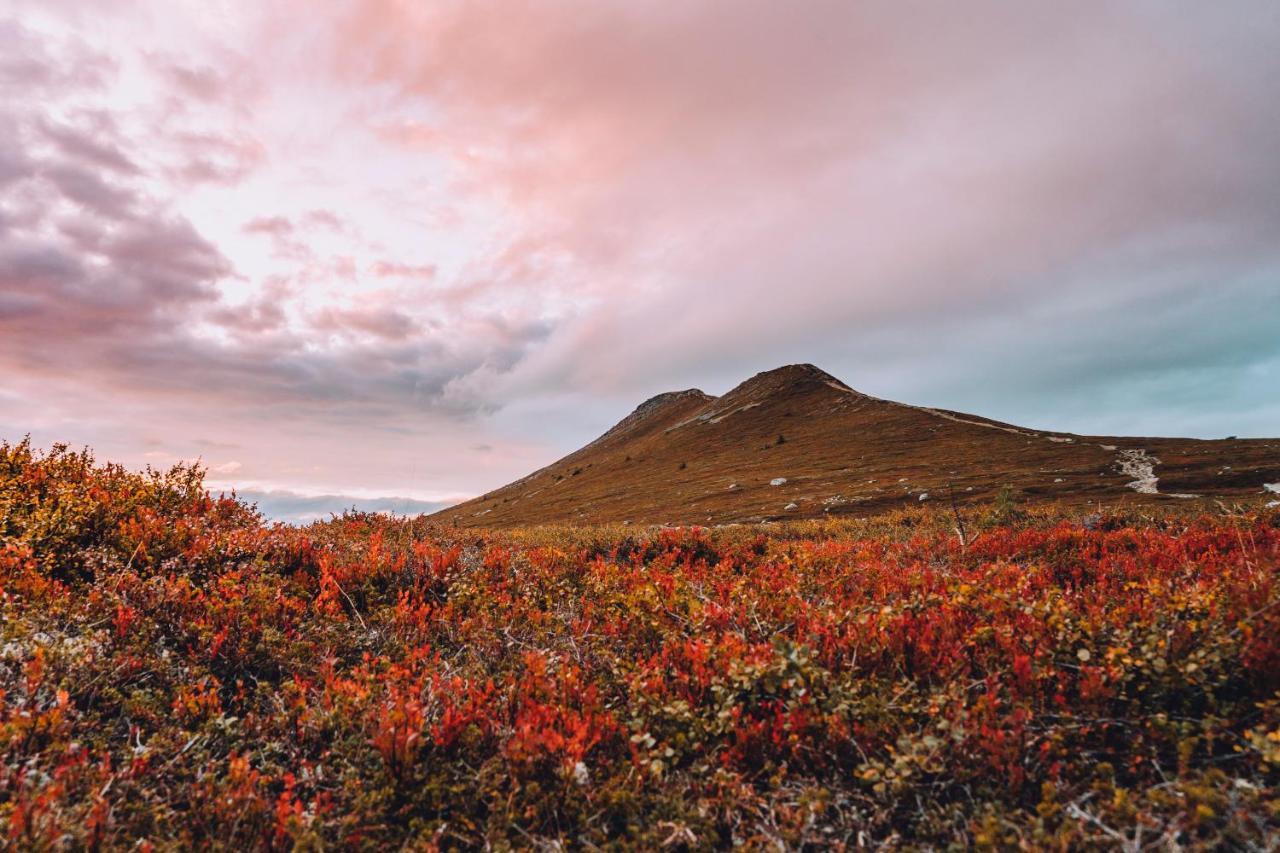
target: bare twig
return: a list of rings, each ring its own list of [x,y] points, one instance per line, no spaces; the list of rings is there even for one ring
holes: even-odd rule
[[[353,601],[340,584],[335,578],[329,578],[335,587],[341,594],[351,608],[353,614],[359,622],[363,630],[367,633],[369,630],[359,611]]]
[[[963,520],[960,514],[955,499],[953,485],[948,481],[948,496],[951,510],[955,520],[956,530],[961,546],[963,552],[967,547],[967,538],[966,531]]]

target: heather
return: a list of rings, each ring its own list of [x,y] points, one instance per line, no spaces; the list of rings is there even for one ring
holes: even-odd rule
[[[269,524],[236,498],[206,494],[198,467],[137,474],[61,447],[42,453],[26,443],[0,445],[0,836],[11,849],[573,848],[1034,847],[1274,847],[1280,839],[1280,514],[1223,508],[1211,515],[1022,512],[1010,507],[969,511],[963,537],[945,509],[921,510],[857,522],[706,528],[541,528],[487,532],[353,513],[302,529]]]

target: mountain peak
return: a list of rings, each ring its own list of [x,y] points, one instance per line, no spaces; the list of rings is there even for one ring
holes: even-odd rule
[[[858,393],[830,374],[811,364],[801,363],[783,366],[759,373],[739,385],[722,397],[720,401],[732,401],[744,397],[757,398],[782,394],[796,394],[827,387],[846,393]]]
[[[630,418],[642,418],[671,404],[690,399],[695,399],[705,403],[715,398],[698,389],[692,388],[680,391],[663,392],[654,396],[643,402],[631,413]]]
[[[858,393],[813,364],[792,364],[759,373],[717,399],[695,389],[662,393],[645,401],[602,437],[527,477],[441,513],[437,520],[464,525],[494,526],[559,523],[728,523],[793,518],[868,517],[876,513],[954,501],[964,504],[992,500],[1005,488],[1029,503],[1064,501],[1093,511],[1105,501],[1157,501],[1180,498],[1264,500],[1280,477],[1280,458],[1266,440],[1208,442],[1173,439],[1078,436],[1027,429],[969,414],[897,403]]]
[[[834,378],[832,375],[810,363],[795,363],[793,364],[783,365],[772,370],[762,372],[765,374],[791,374],[816,376],[820,378]]]
[[[795,381],[801,381],[811,379],[822,381],[840,382],[836,377],[810,363],[798,363],[781,366],[777,368],[757,374],[755,379],[770,378],[789,379]]]
[[[696,388],[679,391],[664,392],[647,399],[598,439],[593,444],[631,432],[642,425],[663,420],[665,416],[676,413],[685,413],[716,399]]]

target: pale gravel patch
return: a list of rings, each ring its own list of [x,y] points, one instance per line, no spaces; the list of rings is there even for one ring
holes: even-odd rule
[[[760,402],[753,402],[728,411],[721,414],[711,413],[707,416],[700,416],[700,419],[704,420],[709,423],[718,423],[732,415],[760,406]]]
[[[1135,478],[1125,486],[1143,494],[1162,495],[1179,499],[1196,499],[1199,495],[1182,493],[1160,493],[1158,486],[1158,478],[1154,472],[1155,465],[1159,463],[1159,459],[1148,454],[1143,448],[1131,448],[1119,451],[1119,458],[1118,462],[1121,472]]]
[[[927,407],[916,407],[899,404],[910,408],[914,408],[954,422],[988,428],[1025,436],[1035,436],[1039,434],[1008,426],[1004,426],[985,422],[962,418],[943,411]]]
[[[1158,487],[1158,479],[1154,473],[1154,466],[1159,460],[1151,456],[1143,449],[1135,449],[1120,450],[1118,463],[1122,474],[1135,478],[1126,486],[1137,492],[1145,494],[1159,494]]]

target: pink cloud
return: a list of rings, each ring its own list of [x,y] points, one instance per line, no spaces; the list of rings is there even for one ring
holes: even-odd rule
[[[246,233],[265,234],[276,236],[287,236],[293,234],[294,226],[288,218],[281,216],[272,216],[270,217],[257,217],[244,224],[243,229]]]
[[[402,341],[419,331],[417,324],[408,316],[391,308],[358,308],[344,309],[328,308],[317,313],[311,323],[319,331],[343,334],[357,333],[392,341]]]
[[[254,137],[235,133],[185,131],[174,135],[171,140],[179,161],[175,174],[185,183],[199,183],[234,184],[241,181],[263,164],[266,155],[262,143]]]
[[[320,209],[316,209],[307,212],[303,220],[308,224],[318,226],[340,231],[346,227],[342,218],[332,211]]]
[[[179,91],[190,97],[205,101],[217,101],[226,95],[226,80],[222,74],[210,67],[187,67],[177,64],[165,64],[164,71],[175,83]]]
[[[268,300],[260,300],[241,305],[221,307],[210,312],[209,319],[224,329],[238,335],[259,335],[282,330],[286,321],[286,313],[280,303]]]
[[[1251,31],[1208,18],[1112,8],[1082,15],[1070,6],[934,8],[927,20],[895,6],[832,3],[796,10],[765,2],[685,4],[641,9],[621,4],[484,7],[355,3],[332,47],[340,79],[394,87],[408,106],[376,130],[386,142],[446,153],[458,167],[457,191],[500,200],[511,219],[509,238],[472,275],[510,294],[532,286],[548,297],[587,304],[528,368],[555,383],[568,376],[606,388],[711,360],[740,363],[748,340],[774,340],[774,358],[804,351],[807,339],[840,340],[841,330],[930,321],[1057,300],[1064,288],[1080,300],[1097,299],[1115,277],[1126,278],[1138,245],[1180,238],[1209,219],[1218,223],[1221,252],[1243,258],[1266,255],[1260,233],[1278,230],[1271,199],[1280,179],[1263,146],[1227,141],[1278,139],[1280,129],[1257,82],[1280,70],[1262,29]],[[1101,266],[1092,276],[1066,281],[1061,275],[1086,258]],[[1172,294],[1185,285],[1167,278],[1130,287]],[[512,390],[530,382],[527,372],[512,380]]]
[[[378,261],[369,266],[370,273],[376,277],[383,278],[407,278],[430,279],[435,277],[437,271],[435,265],[418,265],[406,264],[389,261]]]

